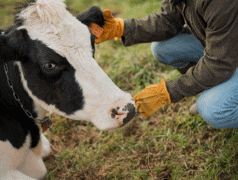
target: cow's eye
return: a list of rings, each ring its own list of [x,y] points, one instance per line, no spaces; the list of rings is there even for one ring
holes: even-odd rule
[[[46,63],[41,66],[42,70],[42,73],[46,75],[53,76],[58,75],[58,74],[62,69],[62,67],[57,65],[53,63]]]
[[[44,66],[45,69],[47,69],[51,70],[55,68],[57,66],[55,64],[51,63],[46,63]]]

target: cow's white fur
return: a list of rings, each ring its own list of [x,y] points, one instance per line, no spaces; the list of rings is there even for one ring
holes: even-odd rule
[[[9,141],[3,142],[5,141],[0,141],[0,153],[1,157],[0,166],[0,179],[3,180],[30,180],[42,178],[47,172],[46,168],[42,159],[42,158],[50,153],[50,145],[48,140],[41,133],[41,138],[38,146],[34,149],[30,149],[30,136],[28,135],[25,142],[23,147],[22,147],[18,150],[13,147],[12,146]],[[34,152],[38,151],[37,154]]]

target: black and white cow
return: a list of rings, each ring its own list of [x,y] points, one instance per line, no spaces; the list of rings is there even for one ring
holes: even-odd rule
[[[0,31],[0,78],[1,82],[0,91],[1,110],[0,115],[0,179],[3,180],[17,179],[26,180],[38,179],[44,177],[46,173],[46,168],[41,158],[50,153],[50,146],[49,142],[42,133],[35,119],[42,119],[47,111],[51,113],[56,113],[69,119],[90,121],[100,130],[116,129],[121,127],[128,123],[135,115],[135,104],[131,95],[120,90],[110,79],[99,66],[93,57],[94,49],[94,38],[88,26],[93,22],[103,26],[104,22],[102,14],[99,8],[94,7],[84,14],[75,17],[66,10],[66,6],[63,0],[36,0],[23,7],[16,16],[15,25],[4,32]],[[27,110],[34,118],[29,117],[23,109]]]

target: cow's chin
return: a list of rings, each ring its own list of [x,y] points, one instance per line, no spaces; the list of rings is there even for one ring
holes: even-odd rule
[[[115,130],[120,128],[121,124],[115,121],[115,120],[108,117],[95,117],[92,119],[91,117],[90,119],[86,118],[71,117],[67,117],[73,120],[85,121],[90,122],[98,129],[104,131],[111,130]]]
[[[94,119],[91,120],[91,121],[98,129],[103,131],[112,130],[118,129],[120,126],[119,124],[112,119],[98,118]]]

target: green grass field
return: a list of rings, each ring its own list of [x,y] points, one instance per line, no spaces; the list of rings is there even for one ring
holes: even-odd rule
[[[144,118],[138,113],[132,123],[126,128],[116,131],[99,131],[90,123],[71,120],[54,115],[52,133],[47,131],[46,136],[51,142],[52,151],[50,155],[44,159],[48,172],[45,180],[99,180],[103,179],[112,180],[146,180],[179,179],[214,180],[219,179],[234,180],[238,179],[238,133],[237,129],[215,129],[206,123],[199,115],[191,116],[189,113],[189,107],[195,102],[199,95],[195,97],[185,98],[180,102],[169,105],[165,105],[149,118]],[[159,82],[163,77],[167,80],[175,78],[181,74],[171,66],[161,64],[155,61],[150,50],[150,44],[141,44],[129,47],[124,47],[120,41],[111,40],[96,46],[96,53],[95,58],[99,64],[113,81],[123,90],[129,92],[134,95],[150,84],[154,84]],[[130,18],[142,18],[151,13],[158,12],[161,5],[161,0],[129,0],[125,1],[101,0],[67,0],[67,4],[70,11],[75,15],[83,12],[94,5],[98,6],[102,9],[110,9],[116,12],[118,17],[125,19]],[[0,0],[0,28],[5,29],[13,23],[13,13],[16,2],[22,2],[22,0]]]

